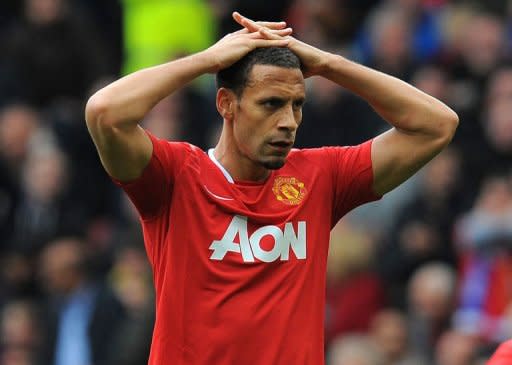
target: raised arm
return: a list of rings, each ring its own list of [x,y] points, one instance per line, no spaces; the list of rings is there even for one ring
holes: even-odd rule
[[[340,56],[327,54],[325,66],[319,74],[335,82],[362,97],[374,108],[377,113],[394,127],[388,131],[375,138],[372,145],[372,158],[374,177],[374,191],[379,194],[383,194],[393,189],[411,176],[443,149],[451,140],[458,124],[458,117],[456,113],[440,101],[426,94],[414,87],[396,78],[352,62]]]
[[[124,77],[101,89],[90,98],[86,106],[85,115],[87,126],[98,151],[102,164],[110,175],[122,181],[130,181],[139,177],[152,156],[152,144],[149,138],[138,124],[153,107],[161,100],[200,75],[210,72],[214,73],[232,64],[257,47],[286,46],[289,41],[280,37],[291,34],[291,29],[285,27],[285,23],[263,23],[258,23],[270,31],[269,33],[251,32],[243,29],[225,37],[205,51],[161,65],[141,70]],[[269,35],[275,36],[278,38],[267,39]]]
[[[399,185],[411,176],[445,147],[451,140],[458,124],[458,117],[455,112],[438,100],[426,94],[401,80],[350,61],[344,57],[325,52],[288,36],[291,40],[288,47],[298,55],[303,64],[305,77],[316,75],[324,77],[355,93],[367,101],[376,111],[381,116],[394,127],[374,139],[372,146],[372,160],[374,179],[373,187],[376,194],[384,194]],[[262,27],[256,23],[236,13],[233,18],[243,26],[252,31]],[[269,38],[274,36],[268,33]]]

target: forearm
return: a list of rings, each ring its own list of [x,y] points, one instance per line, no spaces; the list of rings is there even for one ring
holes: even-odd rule
[[[456,124],[457,116],[450,108],[438,100],[426,94],[414,87],[394,77],[358,64],[336,55],[327,55],[328,60],[321,75],[360,96],[368,102],[379,115],[399,130],[409,133],[417,133],[436,137],[450,134]]]
[[[204,53],[198,53],[191,56],[153,67],[148,68],[135,72],[120,79],[101,89],[90,98],[86,109],[89,119],[95,119],[116,127],[136,126],[153,107],[161,100],[197,77],[210,71],[213,67],[212,60]]]

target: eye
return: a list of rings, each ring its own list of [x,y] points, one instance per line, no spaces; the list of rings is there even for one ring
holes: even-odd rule
[[[263,105],[269,108],[277,108],[281,106],[282,106],[282,101],[281,101],[278,99],[271,99],[264,101]]]
[[[304,105],[304,100],[295,100],[293,103],[293,109],[296,110],[302,110],[302,108]]]
[[[305,101],[303,100],[298,100],[294,101],[293,105],[295,109],[299,109],[303,107]]]

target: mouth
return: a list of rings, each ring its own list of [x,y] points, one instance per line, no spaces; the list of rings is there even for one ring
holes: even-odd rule
[[[287,140],[276,140],[278,141],[274,141],[267,143],[271,146],[276,149],[285,150],[291,148],[293,145],[293,141]]]

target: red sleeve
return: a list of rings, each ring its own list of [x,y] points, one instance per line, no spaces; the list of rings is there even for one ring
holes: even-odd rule
[[[512,364],[512,340],[508,340],[510,341],[505,342],[499,346],[495,353],[487,363],[487,365],[508,365]]]
[[[149,220],[158,217],[171,202],[172,191],[175,179],[184,163],[186,156],[191,152],[191,145],[183,142],[171,142],[159,139],[146,131],[152,142],[153,146],[153,150],[152,157],[140,176],[136,180],[128,182],[121,182],[113,178],[113,181],[125,191],[134,204],[143,220]]]
[[[334,196],[333,224],[335,224],[348,212],[358,206],[368,202],[380,199],[382,197],[375,194],[373,190],[373,173],[371,155],[371,147],[373,139],[357,146],[345,147],[332,147],[328,148],[331,158],[333,172]]]

